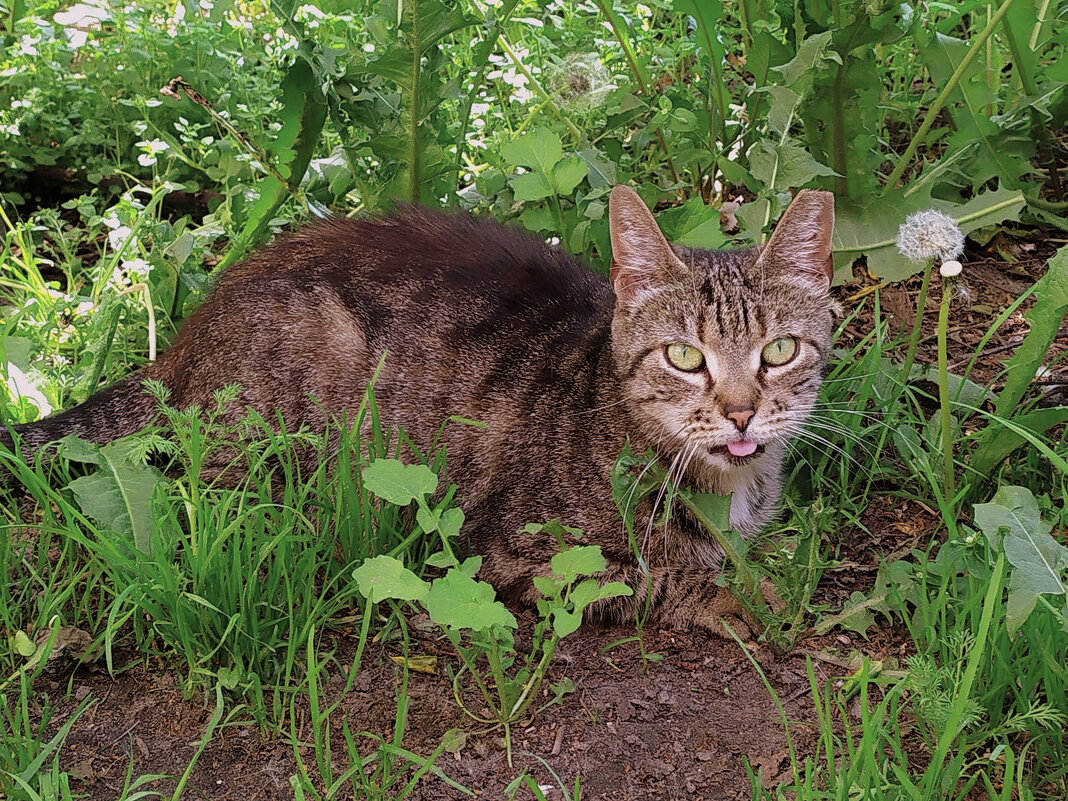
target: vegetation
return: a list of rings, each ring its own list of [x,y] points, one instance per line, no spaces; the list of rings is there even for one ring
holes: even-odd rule
[[[946,328],[963,303],[937,268],[957,254],[897,247],[899,228],[911,213],[935,209],[979,246],[1005,239],[1064,244],[1068,4],[1062,0],[959,0],[951,3],[620,0],[435,0],[340,3],[62,4],[49,0],[0,0],[0,160],[1,420],[19,423],[75,404],[154,357],[201,299],[213,275],[286,226],[326,213],[382,211],[398,200],[461,208],[523,225],[605,270],[610,256],[605,197],[615,183],[634,185],[672,241],[709,248],[761,243],[799,187],[822,187],[836,192],[835,266],[838,283],[859,276],[868,286],[845,299],[839,346],[819,411],[795,451],[784,524],[750,552],[727,530],[717,503],[673,487],[673,501],[703,513],[733,558],[728,576],[780,646],[837,629],[864,637],[879,623],[898,626],[906,657],[897,664],[863,657],[836,682],[821,683],[808,663],[820,734],[813,754],[790,748],[791,778],[770,790],[754,772],[753,798],[1056,799],[1068,793],[1068,549],[1064,548],[1068,407],[1051,405],[1040,391],[1068,305],[1068,248],[1051,255],[1045,275],[998,312],[965,360],[947,362]],[[336,431],[278,431],[276,421],[254,418],[227,432],[213,410],[168,410],[157,430],[100,448],[69,439],[47,463],[2,456],[13,478],[0,489],[0,795],[16,799],[73,798],[78,781],[59,757],[62,743],[92,698],[51,729],[55,700],[33,690],[58,651],[124,671],[131,652],[160,662],[215,703],[197,754],[236,715],[293,744],[295,798],[406,798],[421,781],[451,782],[436,763],[464,734],[452,731],[431,754],[406,749],[409,617],[424,609],[454,651],[455,700],[485,727],[508,728],[532,709],[557,643],[576,629],[586,604],[622,588],[592,584],[599,553],[564,548],[539,588],[544,598],[532,639],[516,644],[514,618],[452,553],[463,519],[445,485],[443,454],[417,452],[403,434],[379,425],[372,388],[350,422]],[[864,513],[887,497],[925,504],[937,514],[916,545],[883,561],[872,586],[836,608],[816,600],[821,578],[841,560],[848,536],[865,530]],[[372,637],[402,647],[393,736],[352,732],[321,690],[330,673],[351,690]],[[881,291],[912,276],[919,300],[913,332],[891,330]],[[1023,308],[1028,331],[999,372],[982,371],[986,343]],[[635,479],[641,456],[626,453],[616,476],[619,501],[660,488],[667,475],[652,465]],[[939,292],[938,370],[917,357],[928,290]],[[247,475],[236,488],[200,470],[224,438]],[[145,798],[154,776],[129,776],[118,798]],[[772,614],[757,589],[772,580],[786,608]],[[523,770],[509,792],[547,792]],[[578,799],[583,783],[552,777],[564,795]],[[356,631],[355,655],[341,646]],[[847,338],[855,320],[867,334]],[[307,710],[311,735],[296,723]]]

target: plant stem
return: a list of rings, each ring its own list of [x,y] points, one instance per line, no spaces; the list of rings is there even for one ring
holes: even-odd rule
[[[952,509],[955,496],[955,484],[953,450],[953,444],[951,432],[952,422],[948,382],[947,333],[949,309],[954,285],[951,279],[945,278],[942,283],[942,296],[938,324],[938,377],[941,431],[944,465],[944,488],[946,509]]]
[[[968,51],[930,107],[920,127],[913,136],[905,152],[883,187],[883,195],[895,188],[905,171],[911,163],[920,145],[932,127],[937,116],[959,84],[968,68],[982,50],[984,44],[1004,17],[1014,0],[1004,0],[1001,6],[977,37],[970,44]]]
[[[421,44],[419,34],[419,10],[412,8],[412,51],[411,76],[412,96],[410,100],[409,163],[409,184],[408,199],[410,203],[418,203],[421,198],[421,155],[420,130],[420,90]]]
[[[911,371],[920,337],[920,332],[933,269],[933,260],[928,260],[917,302],[917,306],[912,329],[909,346],[902,370],[900,382],[902,387],[908,384]]]
[[[570,119],[566,116],[552,97],[536,78],[526,67],[515,51],[501,33],[498,37],[498,42],[517,70],[526,77],[532,89],[546,101],[555,114],[564,124],[575,139],[581,142],[585,136]]]

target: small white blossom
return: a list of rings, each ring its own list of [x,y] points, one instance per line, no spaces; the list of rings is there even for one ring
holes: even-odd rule
[[[138,162],[143,166],[150,166],[156,163],[158,154],[169,149],[169,144],[162,140],[154,139],[156,140],[138,142],[137,146],[147,150],[138,157]]]
[[[949,278],[959,276],[962,271],[962,264],[956,260],[947,260],[940,265],[939,270],[940,275],[945,278]]]
[[[135,248],[137,240],[133,235],[132,229],[124,225],[119,225],[108,232],[109,243],[112,249],[117,250],[121,249],[125,245],[129,245]]]
[[[126,273],[132,276],[135,275],[141,277],[146,277],[151,270],[151,265],[143,259],[139,258],[128,260],[123,260],[121,267]]]
[[[964,236],[953,218],[935,209],[929,209],[909,215],[899,229],[897,241],[897,249],[911,261],[920,262],[935,259],[942,261],[952,260],[963,253]]]

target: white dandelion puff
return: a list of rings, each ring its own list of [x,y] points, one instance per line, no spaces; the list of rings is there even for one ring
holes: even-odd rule
[[[929,260],[950,261],[963,254],[964,237],[955,220],[948,215],[933,208],[909,215],[899,229],[897,240],[897,249],[912,262],[923,262]]]

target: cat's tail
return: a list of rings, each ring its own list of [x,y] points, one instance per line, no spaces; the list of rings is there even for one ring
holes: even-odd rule
[[[149,377],[142,369],[130,375],[108,388],[93,395],[79,406],[35,422],[15,425],[13,429],[20,437],[23,456],[29,459],[47,445],[71,434],[94,443],[103,444],[138,431],[149,425],[157,414],[158,400],[144,390],[143,382]],[[0,429],[0,443],[9,449],[14,448],[10,431]]]

